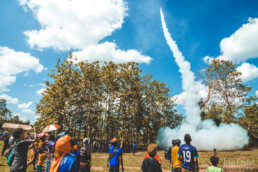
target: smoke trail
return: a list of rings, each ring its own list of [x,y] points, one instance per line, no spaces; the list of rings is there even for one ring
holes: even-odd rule
[[[184,108],[186,112],[186,121],[180,126],[174,129],[167,127],[161,128],[158,133],[157,144],[162,147],[166,147],[171,145],[171,139],[179,139],[183,140],[184,134],[188,133],[192,135],[193,144],[200,150],[213,150],[215,147],[219,150],[229,150],[242,148],[248,141],[247,131],[243,129],[243,128],[236,124],[222,124],[218,127],[213,125],[213,121],[209,120],[201,121],[200,114],[201,111],[198,103],[200,100],[199,92],[206,87],[199,81],[195,81],[195,75],[191,70],[190,63],[186,61],[184,57],[178,48],[177,44],[172,38],[170,34],[166,25],[162,9],[160,9],[161,18],[164,35],[167,42],[172,52],[181,74],[182,80],[183,89],[186,95],[185,100]]]

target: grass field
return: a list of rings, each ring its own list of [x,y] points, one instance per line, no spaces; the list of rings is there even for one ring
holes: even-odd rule
[[[220,159],[219,166],[223,168],[227,172],[258,172],[258,149],[247,149],[249,150],[227,151],[218,152]],[[124,153],[123,155],[125,171],[132,172],[137,172],[142,170],[140,170],[142,159],[145,156],[146,152],[137,152],[135,156],[130,153]],[[91,168],[93,172],[108,171],[106,165],[108,153],[92,153],[92,168]],[[201,172],[205,170],[209,164],[209,157],[213,155],[213,152],[199,152],[199,164]],[[162,161],[162,169],[166,172],[170,172],[170,162],[164,159],[164,151],[158,151],[158,155],[159,155]],[[9,172],[9,168],[6,163],[7,161],[5,157],[1,156],[0,159],[0,172]],[[27,171],[31,172],[35,172],[32,170],[32,166],[28,166]],[[3,143],[1,140],[0,145],[0,149],[2,151]],[[29,157],[29,152],[28,153],[28,159]],[[42,171],[44,171],[44,167],[43,169]]]

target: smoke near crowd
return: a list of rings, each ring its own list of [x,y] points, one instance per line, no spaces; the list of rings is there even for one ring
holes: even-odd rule
[[[162,26],[165,38],[172,52],[176,62],[179,67],[180,74],[181,72],[183,89],[186,95],[185,99],[184,108],[186,113],[186,117],[182,124],[176,128],[172,129],[169,127],[164,127],[159,129],[158,133],[157,144],[161,147],[166,147],[171,145],[171,139],[179,139],[183,140],[184,134],[189,133],[193,138],[192,144],[196,146],[198,150],[212,150],[215,148],[219,150],[231,150],[243,148],[247,144],[249,139],[247,130],[244,129],[237,124],[229,123],[231,124],[221,124],[218,126],[214,125],[213,120],[206,120],[202,121],[200,116],[201,110],[198,104],[201,98],[198,94],[200,90],[204,89],[205,87],[200,81],[196,81],[194,73],[191,70],[190,63],[186,61],[184,57],[180,51],[176,43],[171,36],[166,25],[165,20],[163,13],[161,8],[160,12],[161,16]]]

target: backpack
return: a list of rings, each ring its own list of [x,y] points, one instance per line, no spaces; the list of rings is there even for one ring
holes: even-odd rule
[[[165,159],[167,160],[171,160],[171,152],[172,148],[171,147],[167,147],[165,150]]]
[[[8,151],[10,151],[7,158],[7,164],[10,166],[12,166],[13,161],[15,156],[15,152],[14,148],[10,148],[12,149]]]

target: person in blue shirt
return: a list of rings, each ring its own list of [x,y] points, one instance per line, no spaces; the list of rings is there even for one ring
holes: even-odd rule
[[[122,171],[124,171],[123,165],[122,152],[122,148],[118,146],[118,142],[117,138],[113,138],[111,141],[111,145],[112,145],[109,149],[108,154],[109,152],[108,162],[107,160],[108,165],[106,166],[109,166],[109,172],[119,172],[119,166],[121,163]],[[122,143],[121,146],[123,145]]]
[[[77,161],[76,158],[68,154],[71,152],[71,145],[70,140],[71,142],[71,138],[69,135],[65,135],[57,140],[55,149],[54,158],[52,162],[51,163],[49,172],[79,172],[79,166]]]
[[[177,158],[182,161],[182,172],[197,172],[199,171],[198,164],[198,160],[197,158],[199,157],[197,151],[195,147],[190,144],[192,140],[190,135],[185,133],[184,140],[187,143],[185,144],[184,144],[179,147],[178,156]]]
[[[74,149],[74,144],[75,146],[76,142],[77,141],[73,140],[71,142],[71,150],[70,155],[74,157],[74,159],[75,157],[78,163],[79,166],[80,163],[80,152],[78,150]]]
[[[136,144],[136,142],[134,142],[133,147],[133,156],[135,156]]]

